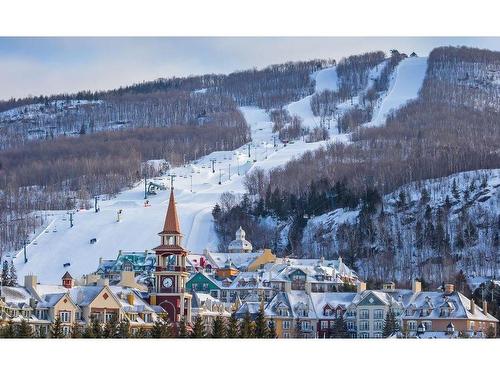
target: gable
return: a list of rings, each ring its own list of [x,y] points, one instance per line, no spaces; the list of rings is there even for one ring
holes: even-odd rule
[[[386,304],[380,300],[377,296],[372,293],[370,293],[358,303],[358,306],[383,306]]]
[[[59,311],[60,310],[78,310],[78,308],[71,299],[68,295],[64,295],[54,306],[54,309]]]
[[[211,280],[205,275],[201,273],[196,273],[191,279],[187,281],[186,286],[189,290],[193,285],[203,284],[207,284],[209,285],[209,289],[215,289],[219,290],[221,288]]]
[[[120,309],[121,305],[109,288],[104,287],[88,305],[94,308],[115,308]]]

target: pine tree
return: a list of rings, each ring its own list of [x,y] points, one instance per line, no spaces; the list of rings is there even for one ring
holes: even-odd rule
[[[1,284],[5,286],[10,286],[10,282],[9,265],[6,259],[3,263],[2,266],[2,272],[0,278]]]
[[[1,333],[1,337],[6,338],[15,338],[16,336],[16,331],[15,326],[12,320],[10,319],[7,324],[7,326],[2,329]]]
[[[81,328],[78,322],[76,321],[75,321],[72,326],[71,329],[71,338],[81,338],[82,336]]]
[[[193,327],[193,332],[192,330],[191,337],[194,338],[205,338],[206,336],[205,325],[203,321],[203,318],[199,315],[198,315],[195,320]]]
[[[218,315],[214,320],[212,326],[211,338],[225,338],[226,336],[226,332],[225,321],[224,317],[221,316],[223,315]]]
[[[10,286],[16,286],[17,284],[17,272],[13,262],[13,260],[11,260],[10,268],[9,283]]]
[[[254,336],[257,338],[267,338],[269,335],[267,323],[265,317],[264,310],[264,306],[262,303],[257,314],[255,321],[255,331]]]
[[[386,315],[384,322],[383,333],[383,337],[387,338],[388,337],[389,337],[400,330],[397,323],[395,314],[393,310],[389,309],[388,313]]]
[[[55,339],[62,338],[64,337],[64,335],[62,329],[61,321],[59,316],[58,316],[51,325],[50,328],[50,332],[51,338],[57,338]]]
[[[455,200],[459,200],[460,198],[460,194],[458,190],[456,181],[457,180],[453,179],[452,186],[452,195]]]
[[[226,338],[238,338],[239,336],[238,324],[238,320],[236,319],[235,314],[234,315],[233,313],[229,319],[226,336],[228,337]]]
[[[27,320],[23,319],[22,319],[20,324],[17,325],[16,334],[15,338],[29,338],[33,337],[33,331]]]
[[[133,336],[135,338],[146,338],[148,337],[148,333],[143,327],[139,327],[139,328],[135,333]]]
[[[187,327],[184,318],[182,318],[179,324],[177,337],[180,338],[185,338],[189,337],[187,331]]]
[[[426,205],[430,200],[430,196],[428,190],[426,188],[422,188],[421,193],[421,197],[420,201],[422,205]]]
[[[276,325],[273,319],[271,319],[269,323],[268,338],[277,338]]]
[[[117,318],[114,314],[106,323],[104,327],[103,333],[103,337],[106,338],[114,338],[117,336],[118,330],[118,322]]]
[[[130,324],[128,320],[122,319],[119,324],[118,327],[118,337],[123,338],[129,338],[130,336]]]
[[[254,333],[252,327],[252,322],[250,314],[247,312],[244,317],[242,321],[240,323],[239,330],[240,334],[240,338],[250,338],[254,336]]]
[[[335,320],[333,330],[333,337],[336,338],[349,338],[349,334],[346,321],[345,320],[343,316],[344,315],[339,314]]]
[[[102,328],[101,323],[97,320],[99,319],[92,319],[91,324],[91,333],[93,338],[101,338],[102,336]]]
[[[151,337],[154,338],[167,338],[171,337],[171,327],[169,323],[160,318],[154,322],[154,325],[151,332]]]

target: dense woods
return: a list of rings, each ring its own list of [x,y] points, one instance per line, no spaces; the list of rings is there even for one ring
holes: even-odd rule
[[[375,207],[380,204],[382,195],[390,193],[411,182],[447,176],[458,172],[500,167],[500,155],[497,148],[500,143],[500,107],[495,103],[500,86],[496,85],[496,67],[500,62],[500,53],[462,48],[438,48],[430,54],[427,74],[418,99],[392,115],[383,128],[355,128],[368,117],[354,111],[339,121],[340,126],[354,132],[351,144],[332,144],[315,152],[308,152],[300,158],[289,162],[285,167],[273,169],[269,173],[257,172],[250,176],[248,186],[256,184],[258,189],[249,189],[248,203],[231,210],[240,212],[241,217],[265,218],[273,217],[277,222],[268,229],[271,233],[285,228],[290,231],[281,251],[298,253],[305,256],[315,256],[310,246],[303,244],[304,229],[310,216],[323,214],[339,208]],[[369,260],[395,268],[392,275],[397,280],[423,272],[422,263],[434,258],[437,268],[428,268],[424,276],[442,275],[450,260],[458,251],[452,240],[457,232],[456,228],[469,226],[466,222],[452,225],[450,217],[433,208],[430,214],[433,227],[446,227],[449,246],[431,247],[432,256],[412,246],[408,239],[402,240],[407,247],[418,254],[418,261],[404,266],[396,262],[402,257],[394,249],[402,251],[400,244],[393,238],[392,246],[368,236],[369,230],[361,219],[354,226],[347,224],[339,235],[347,240],[333,243],[332,253],[342,253],[350,248],[350,265],[356,268]],[[499,219],[490,215],[485,228],[490,232]],[[481,266],[476,265],[473,272],[484,273],[488,257],[483,257]],[[376,273],[372,270],[365,277],[377,279],[388,273]],[[358,87],[358,78],[351,78],[351,87]],[[481,244],[491,251],[492,241],[486,241]],[[469,250],[476,250],[476,244],[464,246]],[[370,221],[377,210],[369,209]],[[373,232],[380,233],[386,227],[382,225]],[[456,270],[447,269],[448,278]],[[384,67],[383,73],[386,77],[389,73]],[[471,226],[481,225],[473,220]],[[468,271],[473,269],[461,263]],[[438,242],[444,239],[442,232]],[[361,237],[354,236],[357,230]],[[372,64],[380,61],[375,59]]]

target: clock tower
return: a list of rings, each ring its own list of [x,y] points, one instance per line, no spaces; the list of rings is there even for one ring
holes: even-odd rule
[[[154,305],[160,305],[168,314],[169,321],[178,322],[183,318],[187,323],[191,323],[191,294],[187,293],[185,287],[189,274],[186,268],[186,260],[187,252],[181,245],[182,236],[175,204],[174,192],[172,187],[170,194],[170,198],[163,229],[159,234],[161,240],[160,245],[153,249],[156,254],[156,266],[154,274],[154,290],[150,295],[150,303]]]

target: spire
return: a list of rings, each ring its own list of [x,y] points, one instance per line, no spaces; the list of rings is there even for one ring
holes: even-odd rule
[[[173,191],[172,187],[170,195],[169,203],[165,220],[163,230],[160,234],[181,234],[179,222],[175,204],[175,200]]]

